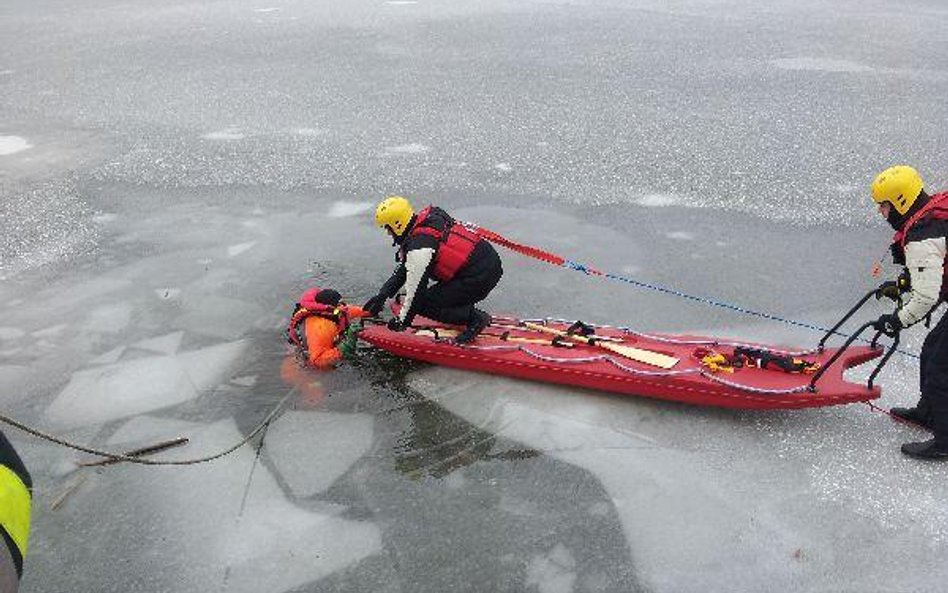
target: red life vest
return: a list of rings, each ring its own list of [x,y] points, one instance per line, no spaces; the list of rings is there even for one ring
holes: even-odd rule
[[[948,220],[948,191],[930,197],[929,201],[906,221],[902,228],[894,234],[892,243],[898,250],[904,261],[904,247],[909,230],[918,222],[927,216],[938,220]],[[943,277],[940,297],[944,300],[948,300],[948,259],[947,257],[943,267]]]
[[[409,235],[428,235],[437,238],[439,243],[434,260],[433,276],[439,281],[450,281],[457,273],[468,261],[477,243],[481,240],[480,236],[449,218],[445,229],[441,230],[425,225],[425,221],[432,212],[433,206],[428,206],[417,214],[416,222]]]

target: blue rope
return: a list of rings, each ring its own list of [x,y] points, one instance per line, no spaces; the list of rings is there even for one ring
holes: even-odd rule
[[[726,309],[739,313],[817,331],[825,334],[829,332],[829,328],[827,328],[745,308],[740,306],[704,297],[696,296],[662,286],[644,282],[616,274],[600,272],[583,264],[569,260],[564,260],[563,266],[569,269],[582,272],[588,275],[600,275],[609,279],[621,281],[631,285],[708,305]],[[897,349],[897,352],[909,358],[920,359],[919,354]],[[850,337],[849,335],[835,330],[834,335]],[[870,340],[860,338],[859,340],[870,344]]]

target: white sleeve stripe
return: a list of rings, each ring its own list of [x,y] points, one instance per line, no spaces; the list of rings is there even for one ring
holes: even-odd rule
[[[407,252],[405,262],[407,275],[405,284],[406,296],[402,308],[399,313],[399,319],[404,322],[407,314],[410,309],[419,285],[425,273],[435,254],[435,250],[430,248],[419,248]]]
[[[904,326],[909,326],[923,319],[939,303],[942,286],[946,254],[946,237],[936,237],[907,243],[905,247],[906,268],[909,272],[911,280],[911,289],[905,302],[898,312],[899,317]]]

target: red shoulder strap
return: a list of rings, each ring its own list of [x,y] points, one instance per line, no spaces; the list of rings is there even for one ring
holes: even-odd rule
[[[939,219],[948,219],[948,191],[943,193],[932,195],[928,203],[906,221],[900,230],[896,232],[893,238],[893,242],[903,248],[908,231],[923,217],[928,214],[933,213]]]
[[[420,211],[417,215],[415,224],[411,231],[411,235],[427,235],[435,238],[440,242],[444,241],[447,233],[444,231],[440,231],[429,226],[425,226],[424,223],[434,206],[429,205]]]

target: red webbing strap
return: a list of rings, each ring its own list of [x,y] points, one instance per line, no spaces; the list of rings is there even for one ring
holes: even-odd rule
[[[943,215],[936,218],[948,218],[948,192],[931,196],[930,202],[918,211],[903,224],[901,230],[897,231],[893,239],[893,243],[898,243],[900,247],[904,248],[906,237],[909,229],[920,219],[931,212],[941,211]]]
[[[556,265],[564,266],[568,260],[560,256],[537,248],[512,241],[490,230],[468,223],[462,223],[467,229],[475,233],[479,236],[493,243],[498,244],[532,258]]]

